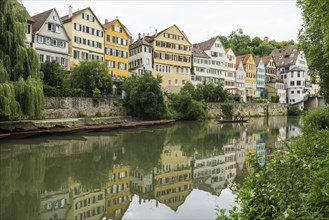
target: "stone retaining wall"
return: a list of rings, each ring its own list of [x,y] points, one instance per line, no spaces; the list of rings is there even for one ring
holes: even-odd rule
[[[45,106],[43,112],[43,117],[47,119],[60,118],[73,118],[77,117],[82,114],[89,116],[93,116],[99,112],[103,116],[126,116],[126,111],[123,105],[122,99],[118,98],[112,98],[102,99],[97,102],[92,100],[92,98],[70,97],[45,97]]]
[[[238,115],[251,117],[268,116],[280,116],[287,115],[287,104],[277,103],[233,103],[233,114],[237,116]],[[211,118],[214,118],[222,116],[221,105],[224,103],[208,103],[207,106],[208,113]]]

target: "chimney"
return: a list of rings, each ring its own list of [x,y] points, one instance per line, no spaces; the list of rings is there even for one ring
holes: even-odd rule
[[[105,24],[109,23],[108,22],[108,19],[105,19]]]
[[[145,37],[145,33],[144,32],[142,36],[143,36],[144,39]]]
[[[157,36],[157,29],[155,29],[155,36]]]
[[[141,37],[141,33],[138,33],[138,41]]]
[[[68,6],[70,7],[67,9],[69,9],[68,16],[70,19],[72,16],[72,6]]]

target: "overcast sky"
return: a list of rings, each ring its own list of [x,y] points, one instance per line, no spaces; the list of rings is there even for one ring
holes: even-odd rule
[[[220,0],[204,1],[157,1],[153,0],[143,1],[116,1],[102,0],[66,1],[62,0],[58,1],[48,0],[22,0],[30,15],[32,16],[52,8],[56,8],[60,16],[68,15],[68,5],[73,6],[73,12],[86,7],[90,7],[103,24],[105,19],[112,20],[118,17],[123,24],[128,28],[134,39],[137,38],[138,33],[148,33],[153,34],[156,29],[160,31],[174,24],[185,32],[191,43],[198,43],[207,40],[213,36],[220,35],[228,36],[235,29],[242,28],[244,33],[253,37],[258,36],[263,39],[266,36],[277,41],[288,40],[296,40],[300,28],[302,23],[302,17],[301,10],[296,7],[296,1],[290,0],[275,0],[271,1],[265,0],[252,1],[244,0],[239,0],[224,1]]]

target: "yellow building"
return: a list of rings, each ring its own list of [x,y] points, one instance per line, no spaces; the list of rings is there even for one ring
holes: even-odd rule
[[[247,101],[249,101],[256,97],[256,75],[257,69],[255,61],[252,55],[250,54],[246,54],[248,55],[245,55],[237,57],[237,59],[240,59],[243,63],[244,69],[246,73],[245,83],[246,95]]]
[[[62,22],[67,33],[70,38],[69,49],[69,69],[71,69],[81,61],[84,60],[104,60],[104,34],[103,27],[93,12],[89,7],[72,13],[72,8],[70,5],[69,10],[69,14],[61,18]]]
[[[161,156],[162,168],[155,168],[154,173],[154,195],[156,200],[161,203],[171,208],[172,210],[177,211],[178,207],[183,204],[185,200],[192,190],[192,171],[191,162],[189,158],[181,151],[179,146],[165,146],[163,152]]]
[[[129,167],[127,166],[114,165],[113,169],[109,173],[109,180],[106,184],[105,205],[106,209],[105,212],[105,216],[109,219],[117,220],[122,219],[123,215],[127,210],[130,204],[131,200],[131,196],[129,184],[130,180],[129,175]]]
[[[112,77],[120,79],[122,77],[128,76],[128,67],[129,45],[129,34],[124,25],[120,22],[119,18],[110,22],[106,20],[103,26],[105,31],[104,37],[105,47],[105,59],[108,69],[108,70]]]
[[[104,214],[105,206],[104,208],[105,202],[105,196],[104,189],[91,189],[83,186],[78,182],[71,177],[69,177],[68,182],[69,188],[70,208],[68,211],[66,219],[83,219],[88,220],[97,219],[101,219]]]
[[[157,32],[152,36],[146,36],[146,41],[152,44],[154,53],[153,54],[153,75],[158,75],[162,76],[162,88],[167,91],[178,92],[185,83],[191,79],[190,75],[191,71],[192,53],[192,45],[189,41],[184,32],[179,29],[176,25],[174,25],[158,33]]]

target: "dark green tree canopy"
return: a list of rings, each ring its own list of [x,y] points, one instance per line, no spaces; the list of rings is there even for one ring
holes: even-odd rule
[[[27,48],[25,44],[25,32],[27,24],[27,12],[23,6],[15,0],[1,0],[0,3],[0,84],[0,119],[16,119],[24,115],[30,117],[35,118],[41,116],[41,109],[43,106],[43,84],[41,78],[40,66],[38,57],[35,51],[31,48]]]
[[[301,50],[303,50],[307,59],[310,74],[316,81],[319,76],[320,91],[323,95],[326,101],[329,102],[329,27],[329,6],[327,1],[317,0],[298,0],[297,5],[302,9],[304,21],[302,28],[299,34],[299,41]]]

